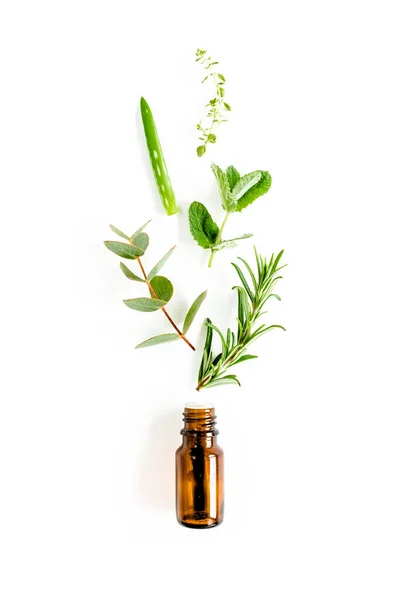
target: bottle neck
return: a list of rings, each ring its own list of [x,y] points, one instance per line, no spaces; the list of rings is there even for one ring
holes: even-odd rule
[[[183,416],[184,426],[181,431],[183,438],[183,445],[191,447],[199,446],[208,447],[213,447],[216,443],[218,432],[216,428],[216,419],[214,407],[207,407],[191,404],[187,404],[184,409]]]

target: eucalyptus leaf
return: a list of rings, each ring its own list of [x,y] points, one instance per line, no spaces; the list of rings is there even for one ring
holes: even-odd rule
[[[163,300],[159,299],[144,297],[138,298],[123,300],[124,304],[132,309],[142,312],[153,312],[159,309],[164,306],[167,302]]]
[[[141,282],[145,283],[145,280],[134,274],[124,263],[120,262],[120,267],[125,276],[129,279],[134,281]]]
[[[153,268],[150,272],[147,277],[148,280],[150,280],[155,276],[156,276],[161,269],[169,258],[176,247],[177,246],[173,246],[164,256]]]
[[[189,309],[184,321],[183,328],[183,333],[186,334],[190,327],[200,307],[207,295],[207,291],[204,291],[198,296]]]
[[[144,251],[140,247],[132,246],[128,244],[122,242],[110,241],[105,241],[104,243],[107,248],[114,253],[123,258],[128,259],[135,259],[143,255]]]
[[[149,237],[147,233],[143,232],[140,232],[131,237],[131,244],[135,247],[141,249],[144,253],[147,248],[149,244]]]
[[[110,228],[114,233],[120,237],[121,237],[127,240],[130,240],[130,237],[117,228],[111,224],[110,223]]]
[[[150,219],[136,231],[135,231],[130,238],[131,239],[139,233],[143,231],[146,226],[151,222],[151,219]]]
[[[165,305],[170,300],[173,294],[173,286],[170,280],[163,276],[156,276],[151,279],[150,283],[151,287],[150,291],[152,295],[160,300],[164,301]]]
[[[146,340],[139,344],[134,348],[138,349],[148,347],[165,343],[175,341],[180,339],[179,334],[173,333],[168,334],[163,334],[152,337]]]

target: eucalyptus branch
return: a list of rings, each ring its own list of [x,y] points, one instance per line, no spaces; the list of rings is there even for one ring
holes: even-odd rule
[[[240,385],[239,379],[233,374],[226,374],[228,369],[243,362],[258,357],[248,353],[248,346],[261,336],[270,331],[277,328],[284,329],[281,325],[263,325],[257,326],[256,321],[267,311],[261,312],[265,304],[271,297],[280,300],[279,296],[273,293],[274,286],[281,276],[276,274],[286,265],[278,266],[284,250],[276,256],[272,255],[269,261],[260,255],[254,247],[257,269],[255,273],[244,259],[239,258],[246,268],[250,277],[250,282],[245,276],[238,264],[232,263],[239,277],[242,284],[234,287],[237,291],[238,297],[237,326],[237,333],[228,328],[226,335],[208,319],[206,320],[207,334],[198,376],[198,391],[204,388],[231,383]],[[213,332],[218,333],[221,343],[221,352],[215,356],[212,351]]]
[[[182,338],[193,351],[195,351],[195,347],[191,343],[180,330],[172,319],[167,311],[164,306],[161,306],[161,310],[165,315],[168,320],[172,326],[176,331],[180,338]],[[148,279],[142,263],[139,257],[136,259],[139,265],[150,292],[150,297],[157,299],[161,299],[157,295],[151,283]],[[174,247],[170,250],[172,250],[176,247]]]
[[[208,143],[216,143],[217,138],[214,132],[221,123],[228,122],[224,117],[226,112],[231,110],[230,105],[224,100],[225,94],[225,78],[222,74],[217,72],[216,65],[219,65],[218,61],[213,61],[212,57],[207,55],[207,51],[198,49],[196,53],[196,61],[204,66],[207,73],[202,82],[203,83],[210,79],[213,83],[215,88],[215,96],[207,103],[206,107],[208,110],[206,117],[200,120],[196,127],[200,134],[199,139],[202,143],[197,149],[197,153],[199,157],[203,156],[206,151],[206,147]]]
[[[122,258],[136,260],[140,268],[142,277],[132,272],[124,263],[120,262],[120,267],[125,276],[132,281],[146,284],[151,297],[141,297],[124,300],[125,305],[132,309],[143,312],[153,312],[161,309],[165,316],[176,332],[158,335],[148,339],[136,346],[136,348],[141,348],[182,339],[192,350],[196,350],[186,336],[186,335],[200,307],[206,296],[207,292],[202,292],[190,307],[186,316],[181,330],[170,316],[165,307],[172,297],[174,289],[170,280],[158,274],[174,250],[176,246],[172,247],[147,275],[141,260],[149,244],[149,237],[143,230],[148,222],[130,237],[115,227],[110,225],[112,231],[129,242],[109,241],[103,242],[108,249]]]

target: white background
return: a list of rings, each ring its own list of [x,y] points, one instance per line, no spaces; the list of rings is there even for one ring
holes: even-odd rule
[[[399,382],[399,250],[398,237],[400,106],[398,70],[399,42],[395,1],[275,2],[128,2],[116,1],[20,2],[2,1],[0,19],[0,74],[2,355],[0,503],[3,599],[109,599],[202,597],[206,594],[280,600],[375,599],[396,600],[400,597]],[[268,168],[274,181],[270,192],[227,225],[227,236],[252,231],[259,250],[266,255],[284,248],[288,266],[278,290],[284,301],[270,306],[269,322],[284,323],[288,332],[274,331],[253,347],[260,358],[237,369],[243,388],[220,388],[203,394],[217,404],[221,443],[226,453],[226,512],[224,525],[211,531],[186,530],[176,524],[174,512],[174,452],[180,441],[181,411],[185,400],[193,400],[199,356],[182,343],[134,352],[134,345],[152,334],[171,331],[162,314],[145,315],[126,309],[121,299],[142,294],[140,287],[124,278],[118,267],[119,259],[104,248],[110,222],[131,233],[150,218],[150,246],[144,262],[149,269],[175,242],[179,245],[164,271],[176,287],[169,311],[182,323],[186,308],[204,288],[210,292],[189,336],[202,349],[204,317],[211,316],[223,329],[234,321],[236,278],[230,263],[238,254],[252,260],[252,239],[217,256],[212,271],[206,268],[207,254],[190,239],[186,212],[192,200],[203,201],[220,223],[222,213],[210,162],[225,166],[232,163],[242,172]],[[205,47],[219,60],[233,110],[214,148],[198,160],[195,125],[210,94],[193,57],[197,47]],[[173,218],[164,216],[145,151],[138,107],[143,94],[153,109],[181,213]]]

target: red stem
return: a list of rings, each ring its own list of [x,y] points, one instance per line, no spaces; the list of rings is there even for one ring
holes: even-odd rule
[[[165,307],[161,307],[161,309],[172,326],[174,328],[181,338],[194,352],[195,348],[189,341],[176,325],[168,313]],[[156,299],[158,298],[152,287],[150,282],[147,280],[147,276],[141,261],[139,257],[137,257],[137,260],[142,272],[144,278],[148,286],[152,296]]]

